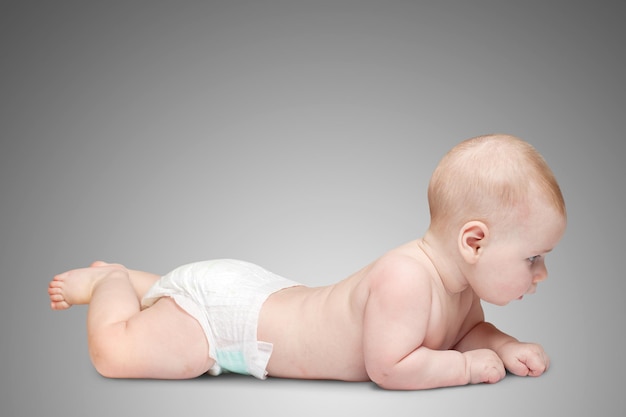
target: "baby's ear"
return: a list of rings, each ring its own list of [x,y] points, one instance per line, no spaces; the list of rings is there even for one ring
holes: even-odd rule
[[[458,244],[461,254],[466,262],[470,264],[475,264],[481,254],[483,246],[489,235],[489,230],[485,223],[478,221],[472,221],[465,224],[460,231]]]

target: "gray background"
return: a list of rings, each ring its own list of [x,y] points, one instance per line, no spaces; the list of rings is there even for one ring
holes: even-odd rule
[[[626,403],[623,391],[624,301],[624,126],[624,6],[617,2],[455,2],[364,1],[84,2],[4,2],[0,8],[0,327],[0,412],[7,416],[63,415],[67,416],[156,415],[321,415],[352,410],[355,415],[544,415],[623,415]],[[485,306],[490,321],[519,338],[541,342],[552,356],[553,368],[538,380],[508,376],[502,383],[417,392],[385,392],[371,384],[322,381],[259,380],[235,375],[186,381],[107,380],[97,375],[87,357],[84,306],[57,313],[49,311],[46,284],[56,273],[100,259],[125,263],[130,267],[163,273],[182,263],[216,257],[242,258],[312,286],[338,281],[394,246],[422,235],[428,224],[426,188],[430,174],[443,153],[462,139],[489,132],[508,132],[529,140],[545,155],[561,182],[569,209],[569,228],[561,245],[548,259],[551,276],[536,295],[502,308]]]

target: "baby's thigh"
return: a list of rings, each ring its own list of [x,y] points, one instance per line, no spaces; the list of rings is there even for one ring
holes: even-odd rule
[[[163,297],[150,307],[143,310],[128,321],[126,329],[127,347],[134,358],[129,364],[134,373],[133,377],[146,378],[175,379],[194,378],[206,372],[215,363],[209,356],[209,347],[204,331],[196,319],[191,316],[178,306],[174,300],[168,297]]]

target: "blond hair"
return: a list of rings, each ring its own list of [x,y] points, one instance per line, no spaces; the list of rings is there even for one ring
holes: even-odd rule
[[[562,193],[553,173],[543,158],[532,145],[516,137],[508,135],[487,135],[469,139],[457,145],[445,155],[433,173],[428,189],[428,196],[431,219],[431,229],[439,231],[454,230],[471,220],[481,220],[491,227],[494,223],[512,221],[530,209],[530,198],[539,196],[565,217],[566,211]]]

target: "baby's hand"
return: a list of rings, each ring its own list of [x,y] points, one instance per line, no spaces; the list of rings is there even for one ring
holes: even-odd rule
[[[498,352],[506,368],[512,373],[519,376],[538,376],[544,373],[549,368],[549,359],[543,348],[539,344],[516,342],[509,342],[499,347]]]
[[[484,383],[495,383],[503,379],[506,373],[503,362],[499,356],[493,351],[489,349],[479,349],[465,352],[468,374],[469,372],[469,383],[473,384]]]

